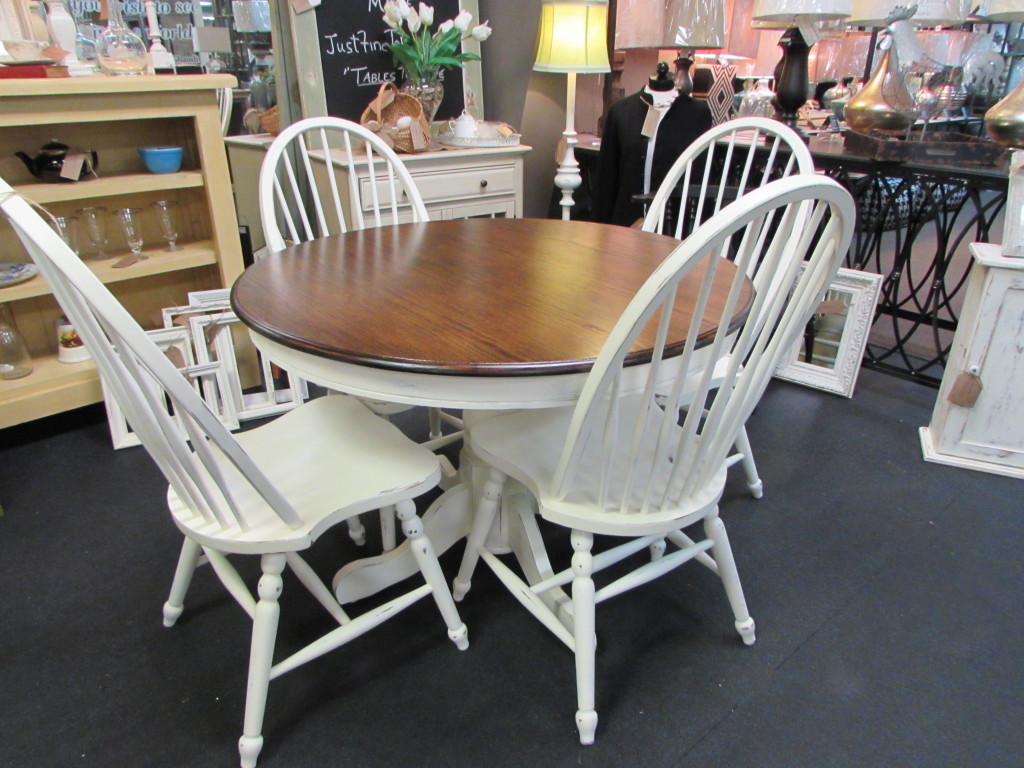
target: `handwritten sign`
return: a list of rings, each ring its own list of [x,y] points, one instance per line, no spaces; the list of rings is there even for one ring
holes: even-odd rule
[[[328,114],[357,121],[383,82],[396,81],[399,75],[387,45],[398,40],[383,20],[383,0],[326,0],[315,9],[319,39],[319,47]],[[462,71],[456,68],[442,71],[445,97],[435,119],[441,120],[456,117],[462,112],[464,101]],[[459,0],[434,0],[435,25],[458,14],[460,9]]]

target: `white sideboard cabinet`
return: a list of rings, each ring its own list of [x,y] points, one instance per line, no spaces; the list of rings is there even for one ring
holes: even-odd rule
[[[1024,478],[1024,301],[1024,258],[1003,256],[1000,245],[976,243],[970,246],[975,260],[969,279],[966,295],[930,424],[920,430],[924,458],[930,461],[1020,478]],[[949,394],[961,376],[977,377],[982,389],[971,407],[949,403]]]
[[[400,155],[419,189],[432,221],[481,216],[518,218],[523,216],[523,177],[524,155],[532,149],[524,144],[512,147],[461,149],[437,149],[421,153]],[[265,135],[229,137],[226,141],[240,223],[249,227],[254,251],[265,246],[258,206],[258,177],[264,154],[274,137]],[[339,179],[339,190],[347,193],[349,182],[344,150],[331,150],[337,157],[334,167]],[[365,162],[356,165],[357,183],[362,186],[369,185],[369,170]],[[382,199],[386,198],[385,190],[381,189]]]

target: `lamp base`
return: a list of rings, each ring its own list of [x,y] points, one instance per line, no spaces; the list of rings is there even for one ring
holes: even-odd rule
[[[810,48],[797,27],[790,27],[780,39],[778,44],[783,50],[783,56],[776,69],[776,95],[773,103],[776,108],[775,118],[793,129],[807,142],[808,137],[798,126],[798,111],[807,102],[809,85],[808,68],[808,56]]]

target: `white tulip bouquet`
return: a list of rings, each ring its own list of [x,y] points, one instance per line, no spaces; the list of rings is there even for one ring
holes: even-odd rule
[[[388,0],[384,6],[384,22],[396,32],[401,41],[389,44],[395,63],[403,67],[411,80],[418,85],[437,81],[441,68],[463,67],[466,61],[480,60],[476,53],[456,52],[462,41],[472,38],[484,42],[493,32],[486,22],[471,27],[473,15],[463,9],[455,18],[444,21],[432,33],[430,29],[434,21],[434,8],[421,2],[416,9],[406,0]]]

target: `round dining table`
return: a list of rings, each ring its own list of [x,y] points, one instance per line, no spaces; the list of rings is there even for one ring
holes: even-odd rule
[[[404,224],[355,231],[293,245],[252,265],[238,278],[231,291],[231,305],[264,356],[291,373],[326,387],[360,397],[414,405],[462,409],[467,425],[486,411],[563,406],[576,401],[587,374],[617,320],[651,273],[681,243],[670,237],[612,225],[545,219],[479,218]],[[460,484],[447,490],[424,515],[424,524],[439,554],[468,532],[472,511],[472,453],[469,445],[460,458]],[[335,579],[335,590],[342,602],[363,597],[415,571],[415,564],[398,549],[344,568]],[[540,559],[531,513],[502,516],[502,526],[517,526],[516,519],[531,530],[505,530],[498,534],[517,554],[529,576],[540,579],[548,569]],[[674,309],[668,342],[681,352],[705,264],[697,264],[683,281]],[[734,268],[730,262],[719,265],[708,318],[724,304]],[[654,332],[640,338],[628,358],[641,386]],[[730,322],[737,329],[745,319],[754,292],[749,287]],[[717,327],[702,328],[698,344],[711,341]]]

